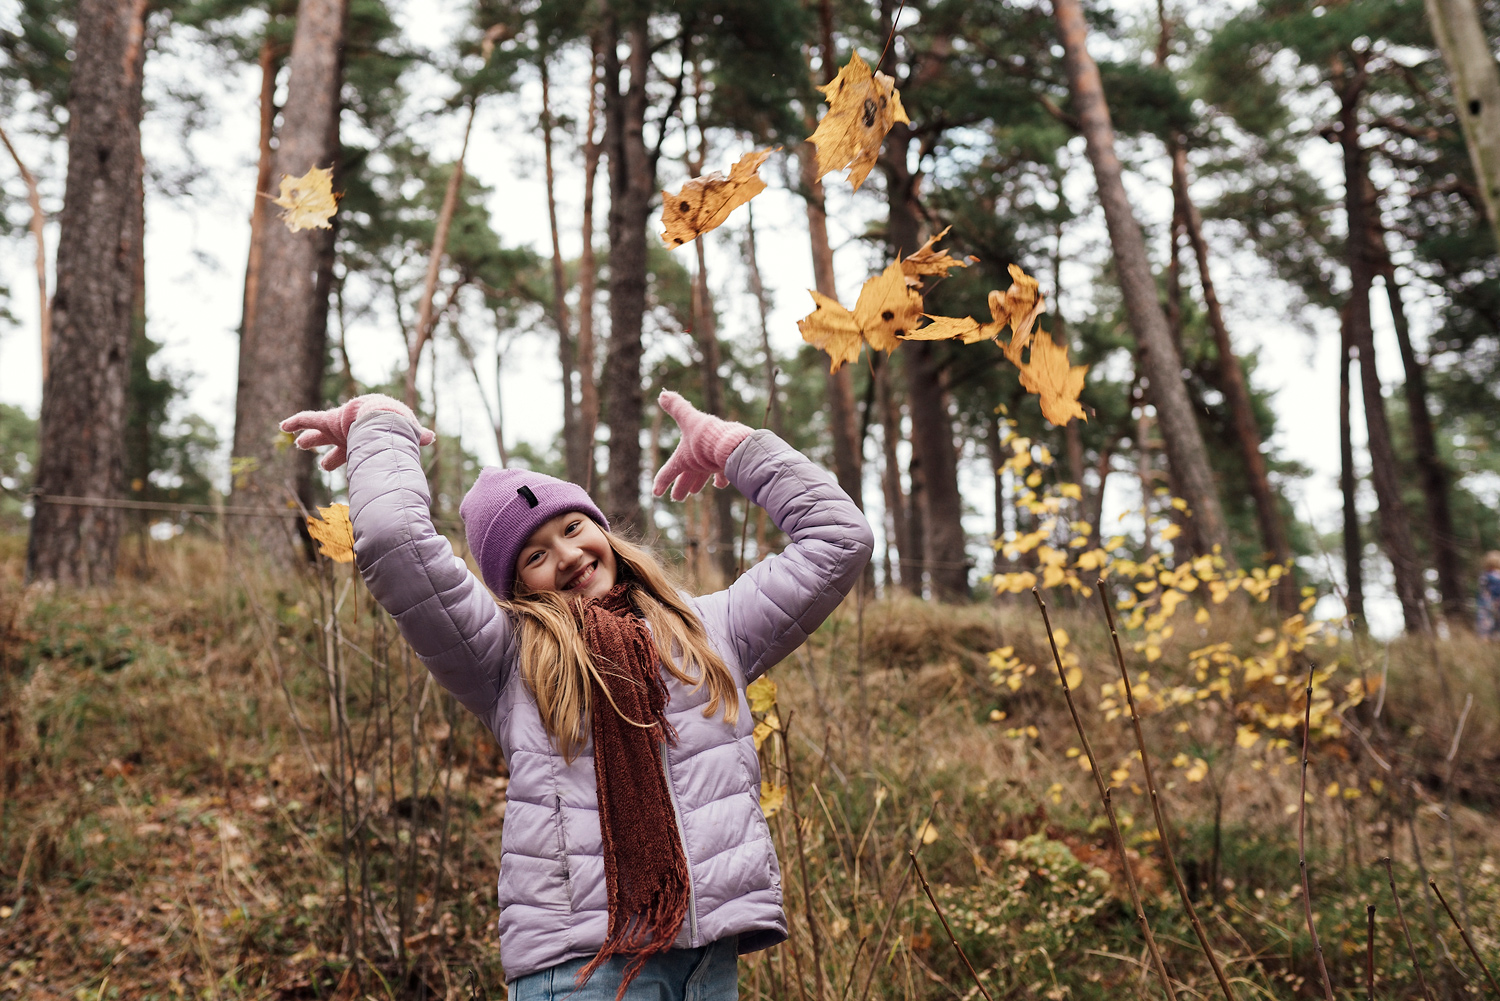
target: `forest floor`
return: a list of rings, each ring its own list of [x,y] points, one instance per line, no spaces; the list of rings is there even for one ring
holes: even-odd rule
[[[506,769],[484,729],[431,682],[345,564],[272,574],[199,536],[134,548],[115,589],[85,594],[21,588],[24,539],[0,538],[0,999],[503,998],[494,891],[505,805]],[[850,599],[802,650],[777,667],[762,747],[793,940],[741,961],[741,996],[750,999],[976,998],[980,993],[914,874],[909,848],[990,998],[1162,997],[1132,914],[1128,888],[1030,595],[966,607]],[[1344,636],[1283,655],[1271,606],[1229,601],[1142,656],[1129,632],[1124,647],[1142,698],[1144,731],[1183,881],[1236,998],[1324,996],[1299,884],[1297,837],[1302,680],[1269,672],[1311,659],[1320,680],[1305,812],[1312,907],[1335,994],[1365,996],[1366,904],[1377,906],[1374,959],[1379,997],[1421,996],[1382,864],[1387,855],[1427,987],[1445,999],[1482,995],[1482,974],[1424,881],[1435,879],[1492,969],[1500,963],[1500,650],[1466,637],[1381,645]],[[1221,994],[1176,891],[1155,823],[1098,606],[1063,595],[1050,599],[1076,679],[1077,705],[1112,793],[1147,914],[1181,999]]]

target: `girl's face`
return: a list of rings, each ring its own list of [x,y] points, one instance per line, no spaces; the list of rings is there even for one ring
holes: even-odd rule
[[[616,557],[602,528],[583,512],[570,512],[550,519],[533,532],[520,551],[516,571],[517,580],[533,591],[559,591],[591,598],[600,597],[616,584],[617,570]]]

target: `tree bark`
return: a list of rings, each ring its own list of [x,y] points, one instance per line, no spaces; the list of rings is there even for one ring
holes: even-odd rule
[[[594,192],[602,145],[594,138],[597,125],[600,63],[599,44],[596,39],[593,49],[584,152],[584,187],[582,213],[582,246],[579,264],[579,309],[577,340],[577,366],[580,373],[579,400],[579,437],[585,448],[584,478],[581,482],[586,491],[596,492],[594,448],[599,418],[599,399],[596,378],[596,357],[594,327],[594,306],[597,267],[594,246]]]
[[[1228,533],[1200,428],[1188,397],[1146,253],[1144,241],[1122,181],[1122,167],[1115,151],[1113,127],[1098,70],[1086,48],[1087,28],[1079,0],[1054,0],[1054,13],[1065,52],[1064,61],[1076,111],[1103,208],[1130,326],[1139,346],[1166,451],[1185,500],[1191,508],[1200,546],[1208,551],[1218,546],[1226,560],[1232,561]]]
[[[274,132],[274,121],[277,110],[274,101],[276,81],[281,65],[281,59],[268,25],[266,35],[262,42],[259,58],[261,81],[259,104],[259,151],[256,187],[250,217],[250,241],[247,262],[242,310],[241,337],[253,326],[263,254],[263,234],[271,190],[272,169],[274,154],[271,144]]]
[[[52,325],[51,303],[49,299],[46,266],[46,246],[45,237],[46,215],[41,204],[38,184],[34,176],[21,159],[4,130],[0,127],[0,141],[10,154],[25,185],[31,214],[29,229],[35,245],[35,267],[38,292],[39,340],[42,380],[45,385],[49,372],[49,359]]]
[[[1366,419],[1372,481],[1378,500],[1378,521],[1383,546],[1392,565],[1397,597],[1401,604],[1405,629],[1410,632],[1424,631],[1422,568],[1411,535],[1409,516],[1401,496],[1400,476],[1377,368],[1371,322],[1370,296],[1375,270],[1375,255],[1368,243],[1371,231],[1368,202],[1365,196],[1367,181],[1365,153],[1360,141],[1359,106],[1365,82],[1364,66],[1359,66],[1340,92],[1341,103],[1339,140],[1344,155],[1347,217],[1346,263],[1350,273],[1351,289],[1347,308],[1349,337],[1358,352],[1362,395]]]
[[[317,229],[294,232],[274,222],[263,227],[261,263],[252,320],[241,339],[233,453],[237,471],[235,490],[252,503],[283,510],[290,496],[312,502],[312,453],[286,447],[277,423],[296,411],[320,407],[334,231]],[[289,96],[282,115],[273,175],[301,176],[314,166],[337,166],[343,38],[347,11],[344,0],[300,0],[290,58]],[[235,535],[281,559],[292,558],[294,537],[277,518],[245,518],[236,525]]]
[[[582,484],[587,480],[587,449],[580,436],[581,424],[574,394],[575,355],[570,315],[566,299],[567,285],[557,216],[553,154],[553,119],[550,102],[550,77],[545,54],[540,57],[542,100],[542,125],[546,192],[552,249],[551,270],[553,285],[553,313],[558,335],[558,351],[562,377],[562,410],[565,466],[569,481]]]
[[[1376,256],[1375,269],[1383,281],[1405,373],[1404,389],[1416,460],[1422,485],[1428,524],[1428,535],[1438,579],[1443,615],[1455,625],[1467,618],[1466,595],[1462,566],[1453,526],[1449,493],[1450,474],[1440,455],[1428,401],[1425,366],[1417,356],[1412,341],[1394,265],[1384,240],[1384,230],[1380,220],[1378,200],[1372,187],[1370,191],[1370,247]]]
[[[1351,407],[1352,399],[1350,369],[1353,359],[1352,341],[1349,330],[1348,308],[1341,311],[1339,420],[1340,424],[1340,485],[1342,500],[1343,544],[1346,573],[1346,609],[1352,628],[1362,631],[1367,628],[1364,604],[1362,563],[1363,548],[1357,503],[1357,480],[1353,453]]]
[[[1209,323],[1214,338],[1218,360],[1219,387],[1229,409],[1255,508],[1263,546],[1277,564],[1290,564],[1293,558],[1278,500],[1270,484],[1262,447],[1262,442],[1243,368],[1233,348],[1211,275],[1201,214],[1189,193],[1186,148],[1178,139],[1171,144],[1174,196],[1195,258]],[[1276,587],[1278,605],[1285,616],[1296,614],[1300,596],[1291,582]]]
[[[896,584],[915,596],[922,593],[921,564],[913,547],[908,511],[910,507],[902,487],[897,445],[902,436],[900,412],[895,400],[890,370],[890,359],[878,353],[871,353],[872,381],[882,428],[882,482],[885,504],[893,530],[895,547],[898,555],[898,566],[894,575]],[[888,563],[891,540],[887,539]]]
[[[419,302],[416,327],[409,351],[404,390],[406,406],[415,411],[419,402],[416,384],[418,363],[423,349],[432,336],[435,327],[434,300],[449,233],[463,179],[467,149],[477,108],[476,100],[471,102],[460,152],[446,183],[444,194],[436,221],[422,296]]]
[[[1481,193],[1486,214],[1498,246],[1500,242],[1500,74],[1491,44],[1484,31],[1475,0],[1425,0],[1428,18],[1449,72],[1456,108]]]
[[[57,286],[52,306],[55,327],[40,416],[36,509],[30,525],[26,578],[75,586],[103,586],[114,579],[120,530],[120,512],[117,508],[48,503],[46,496],[116,499],[122,491],[123,449],[137,266],[143,220],[139,197],[145,0],[79,0],[76,19],[78,37],[89,42],[77,47],[69,95],[69,160],[56,263]]]
[[[621,89],[621,67],[618,54],[619,24],[613,11],[607,15],[604,50],[606,148],[609,161],[610,334],[604,381],[604,405],[610,429],[607,512],[616,531],[643,532],[640,497],[642,400],[642,323],[646,302],[646,229],[655,187],[655,168],[643,135],[648,98],[646,85],[650,64],[649,28],[644,18],[632,21],[625,29],[629,46],[627,87]]]

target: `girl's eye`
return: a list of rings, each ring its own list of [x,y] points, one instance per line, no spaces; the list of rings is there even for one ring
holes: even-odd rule
[[[565,534],[572,535],[579,527],[581,522],[575,521],[568,524],[565,530]]]
[[[543,553],[540,551],[535,551],[528,556],[526,560],[526,565],[532,565],[536,564],[538,560],[542,558]]]

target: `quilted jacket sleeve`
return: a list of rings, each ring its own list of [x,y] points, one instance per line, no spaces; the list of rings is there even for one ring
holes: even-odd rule
[[[710,636],[723,638],[720,652],[739,668],[746,685],[798,647],[840,603],[854,585],[873,552],[873,536],[864,515],[827,472],[767,430],[753,433],[731,453],[725,472],[730,482],[752,501],[763,508],[792,541],[785,550],[756,564],[726,589],[700,598],[696,605]]]
[[[486,587],[455,554],[449,541],[435,530],[431,520],[428,485],[419,457],[416,432],[410,421],[393,413],[377,412],[357,422],[348,436],[348,485],[356,564],[374,598],[393,616],[403,636],[440,684],[453,693],[468,710],[487,720],[514,662],[514,636],[508,614],[498,607]]]

